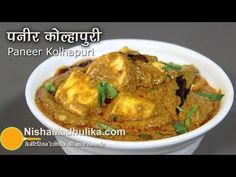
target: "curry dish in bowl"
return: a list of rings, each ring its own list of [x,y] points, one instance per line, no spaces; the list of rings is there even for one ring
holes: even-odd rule
[[[95,137],[100,138],[122,141],[141,141],[161,139],[183,134],[195,129],[204,124],[216,115],[220,107],[222,97],[224,96],[221,91],[210,86],[206,80],[201,76],[197,68],[193,65],[181,65],[173,63],[165,63],[155,56],[146,55],[125,47],[118,51],[105,54],[93,60],[86,60],[80,61],[70,66],[63,66],[57,69],[54,76],[46,80],[38,89],[35,96],[35,102],[38,107],[49,119],[66,128],[72,128],[82,130],[86,128],[90,128],[102,130],[116,130],[120,129],[125,130],[125,135],[109,136],[100,135]]]

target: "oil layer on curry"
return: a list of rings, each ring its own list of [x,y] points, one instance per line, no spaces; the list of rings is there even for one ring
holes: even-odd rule
[[[200,74],[194,65],[181,65],[159,61],[157,57],[139,53],[124,47],[118,51],[106,54],[93,60],[86,60],[78,62],[71,66],[64,66],[58,69],[54,76],[45,81],[37,91],[35,99],[37,106],[46,116],[65,128],[72,128],[80,130],[87,128],[100,129],[121,129],[125,130],[125,135],[115,136],[97,136],[97,137],[115,140],[132,141],[139,141],[159,139],[175,136],[195,129],[210,120],[218,112],[220,105],[220,101],[223,95],[220,91],[212,88],[204,78]]]

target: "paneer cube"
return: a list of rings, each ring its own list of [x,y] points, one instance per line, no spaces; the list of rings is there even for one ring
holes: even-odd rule
[[[67,79],[58,89],[55,96],[55,99],[65,107],[66,109],[79,115],[87,115],[90,109],[98,105],[98,93],[97,88],[94,88],[90,86],[88,82],[90,78],[80,71],[78,70],[74,70]]]
[[[127,58],[127,56],[121,53],[117,52],[113,52],[102,56],[94,61],[89,67],[86,72],[87,75],[95,80],[99,82],[103,80],[105,80],[113,86],[120,91],[126,90],[128,89],[132,89],[132,87],[135,87],[135,73],[135,66],[130,59]]]
[[[153,114],[155,108],[155,104],[152,102],[143,98],[139,97],[127,92],[120,92],[118,96],[110,106],[107,113],[107,117],[114,115],[118,116],[120,121],[129,120],[144,120],[150,118]]]
[[[112,71],[112,73],[120,73],[119,79],[118,77],[117,79],[117,85],[121,85],[120,86],[124,84],[125,83],[125,79],[127,75],[127,71],[125,61],[120,55],[119,57],[118,57],[113,61],[109,64],[109,67]]]

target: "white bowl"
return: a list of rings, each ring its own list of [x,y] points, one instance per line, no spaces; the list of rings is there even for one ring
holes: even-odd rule
[[[192,154],[198,146],[205,134],[223,120],[232,106],[234,95],[234,91],[230,80],[226,74],[218,65],[208,58],[192,50],[176,45],[164,42],[134,39],[119,39],[115,40],[106,40],[91,46],[91,48],[94,48],[95,54],[94,58],[106,53],[117,50],[125,46],[127,46],[132,49],[137,50],[142,53],[158,56],[159,59],[166,62],[170,62],[170,61],[181,64],[194,64],[199,70],[202,76],[206,78],[213,87],[221,89],[225,96],[223,97],[220,109],[216,116],[200,127],[188,133],[173,137],[159,140],[146,141],[140,142],[132,142],[107,140],[86,136],[82,136],[78,135],[74,136],[56,136],[56,138],[59,142],[68,143],[70,142],[75,143],[96,144],[103,143],[104,147],[62,147],[67,154]],[[38,109],[35,103],[35,94],[37,89],[43,82],[43,81],[52,76],[57,68],[63,65],[69,65],[79,60],[72,57],[58,56],[54,56],[41,63],[31,74],[27,82],[25,93],[27,104],[34,116],[43,124],[50,129],[55,130],[65,130],[65,129],[49,119]],[[79,50],[83,49],[80,45],[70,49],[71,50]]]

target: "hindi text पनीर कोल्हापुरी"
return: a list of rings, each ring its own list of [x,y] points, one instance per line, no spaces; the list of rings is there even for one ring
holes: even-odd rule
[[[92,30],[87,32],[62,32],[58,30],[58,29],[54,27],[51,32],[44,32],[44,38],[46,41],[53,42],[60,42],[73,44],[79,42],[81,42],[81,45],[85,47],[88,47],[90,44],[90,42],[95,43],[95,42],[99,42],[101,38],[100,35],[102,35],[102,32],[96,27],[92,28]],[[19,32],[6,32],[8,41],[15,42],[39,42],[40,38],[39,37],[41,33],[42,32],[33,32],[28,28],[23,28],[23,30]]]

